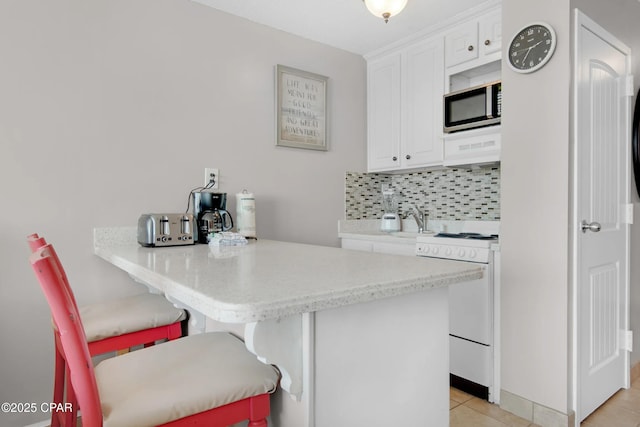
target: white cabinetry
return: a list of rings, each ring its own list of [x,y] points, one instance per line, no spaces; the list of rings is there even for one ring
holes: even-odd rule
[[[502,31],[501,10],[494,10],[466,22],[453,29],[445,35],[445,62],[446,66],[445,79],[446,93],[453,92],[496,81],[501,79]],[[500,161],[501,141],[500,126],[493,126],[485,128],[473,129],[444,135],[444,166],[451,167],[469,167],[481,164],[490,164]]]
[[[500,59],[502,38],[501,13],[499,10],[488,14],[460,25],[445,36],[445,62],[447,67],[460,66],[465,69],[471,68]],[[472,61],[473,63],[465,64]]]
[[[344,249],[348,249],[388,254],[399,255],[415,256],[415,240],[411,241],[404,241],[401,243],[395,243],[367,240],[343,238],[341,240],[341,247]]]
[[[403,172],[429,167],[443,166],[445,162],[443,137],[442,98],[445,93],[501,79],[501,64],[502,29],[500,9],[492,6],[481,14],[471,15],[459,22],[450,22],[444,29],[429,33],[421,38],[367,57],[367,114],[368,172]]]
[[[472,21],[460,26],[456,30],[445,37],[445,50],[446,66],[449,67],[478,58],[478,25],[477,21]]]
[[[472,165],[483,165],[492,164],[500,161],[501,145],[501,126],[493,126],[489,127],[476,129],[445,135],[444,139],[445,153],[443,165],[450,167],[468,167]]]
[[[479,41],[481,44],[481,55],[485,56],[497,52],[501,52],[502,42],[502,28],[501,11],[497,11],[482,17],[479,21],[479,32],[480,36]]]
[[[395,53],[368,64],[367,98],[368,148],[368,170],[385,170],[400,166],[400,102],[401,90],[400,86],[401,58],[400,53]]]
[[[443,157],[442,134],[442,97],[444,93],[444,62],[443,41],[440,37],[419,42],[370,61],[368,67],[368,170],[372,172],[411,169],[442,164]]]

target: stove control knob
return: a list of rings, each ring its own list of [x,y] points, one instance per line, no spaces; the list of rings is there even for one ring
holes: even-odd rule
[[[446,256],[450,256],[452,253],[452,249],[450,248],[446,248],[445,250],[445,254]]]
[[[477,251],[474,249],[470,249],[469,254],[469,258],[472,259],[476,258],[477,254]]]
[[[464,248],[460,248],[458,251],[458,256],[463,257],[466,255],[466,252]]]
[[[437,255],[439,252],[439,248],[438,246],[434,246],[431,252],[435,255]]]
[[[167,237],[166,236],[163,236],[159,239],[163,242],[166,242],[167,241]]]
[[[428,254],[430,251],[430,247],[429,245],[425,245],[423,248],[423,252],[424,254]]]

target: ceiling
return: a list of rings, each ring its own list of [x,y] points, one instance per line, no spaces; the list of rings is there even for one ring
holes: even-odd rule
[[[406,38],[427,28],[439,25],[458,14],[467,12],[471,9],[480,8],[487,4],[495,4],[496,0],[409,0],[405,9],[399,15],[392,17],[386,25],[384,20],[372,15],[361,0],[191,0],[243,18],[354,53],[364,55],[396,41]]]

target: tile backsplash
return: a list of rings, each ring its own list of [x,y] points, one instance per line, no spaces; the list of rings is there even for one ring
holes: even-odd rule
[[[412,209],[413,205],[427,212],[429,219],[448,220],[500,220],[500,167],[474,169],[447,169],[398,174],[365,173],[347,172],[345,180],[345,219],[379,219],[383,212],[381,190],[382,184],[393,186],[397,196],[399,212],[403,214]]]

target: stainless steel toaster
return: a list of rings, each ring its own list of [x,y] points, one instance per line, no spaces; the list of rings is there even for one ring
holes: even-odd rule
[[[182,214],[145,214],[141,215],[138,221],[137,236],[138,243],[143,246],[148,247],[185,245],[194,244],[194,220],[192,214],[180,213]]]

